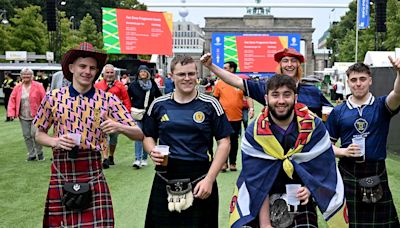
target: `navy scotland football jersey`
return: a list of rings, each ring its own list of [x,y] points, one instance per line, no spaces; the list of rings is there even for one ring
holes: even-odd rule
[[[208,152],[209,147],[211,146],[214,138],[217,140],[227,137],[231,134],[232,130],[224,112],[219,102],[211,96],[199,93],[196,98],[189,102],[183,104],[176,102],[173,98],[173,93],[170,93],[154,100],[146,114],[144,120],[143,134],[147,137],[151,137],[159,141],[159,145],[169,145],[171,154],[169,156],[176,159],[187,160],[212,161],[212,152]]]
[[[331,103],[327,100],[319,89],[313,85],[299,84],[297,88],[298,96],[298,102],[304,104],[313,112],[320,117],[322,116],[322,106],[326,106],[333,107]],[[250,97],[257,101],[261,104],[265,106],[266,104],[265,100],[266,90],[266,84],[267,82],[261,81],[247,80],[243,80],[244,85],[245,89],[245,95]]]
[[[387,138],[389,130],[390,121],[393,116],[398,113],[400,108],[392,112],[386,105],[386,96],[376,98],[371,95],[365,105],[358,107],[350,101],[348,100],[344,103],[335,107],[330,114],[326,124],[327,129],[330,135],[331,140],[335,142],[340,139],[342,148],[348,147],[352,142],[352,138],[361,136],[365,138],[365,160],[372,161],[382,160],[386,158],[386,150]]]

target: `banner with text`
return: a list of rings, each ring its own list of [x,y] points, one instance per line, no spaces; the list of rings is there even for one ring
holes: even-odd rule
[[[107,53],[118,54],[155,54],[172,56],[173,41],[172,36],[172,14],[164,12],[157,12],[134,10],[107,8],[102,8],[103,16],[102,22],[103,24],[103,33],[104,49]]]
[[[267,76],[276,71],[278,63],[274,61],[274,54],[283,48],[290,47],[300,51],[300,34],[239,34],[217,33],[212,33],[212,47],[213,63],[221,67],[223,67],[224,62],[231,61],[238,63],[238,72],[245,73],[263,73]]]
[[[358,27],[361,31],[361,29],[366,29],[369,27],[370,15],[370,0],[359,0],[358,7]]]

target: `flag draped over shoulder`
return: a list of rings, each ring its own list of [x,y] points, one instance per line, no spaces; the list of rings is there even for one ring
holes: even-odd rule
[[[330,227],[348,227],[348,223],[343,182],[337,167],[329,135],[320,119],[315,117],[304,104],[295,103],[295,112],[298,125],[299,133],[294,147],[289,150],[285,155],[282,147],[272,133],[269,127],[268,112],[266,109],[247,129],[245,135],[242,140],[242,153],[243,167],[235,188],[230,207],[230,225],[233,227],[241,227],[256,218],[265,199],[274,183],[279,171],[283,168],[286,174],[291,178],[294,171],[296,172],[304,184],[311,191],[311,196],[317,204],[325,219]]]

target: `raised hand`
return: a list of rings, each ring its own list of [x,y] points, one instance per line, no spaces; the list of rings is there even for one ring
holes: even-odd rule
[[[204,66],[208,67],[212,65],[212,57],[210,53],[207,53],[203,55],[200,59],[200,60]]]
[[[398,71],[400,71],[400,58],[393,59],[391,56],[388,56],[389,59],[394,68]]]

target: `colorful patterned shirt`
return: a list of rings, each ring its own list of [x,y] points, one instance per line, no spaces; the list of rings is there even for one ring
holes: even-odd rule
[[[52,125],[54,129],[54,136],[58,136],[70,133],[77,133],[82,135],[80,148],[92,150],[101,151],[106,148],[106,134],[100,129],[100,124],[108,118],[121,123],[125,125],[134,126],[135,123],[130,114],[122,103],[115,95],[93,88],[84,94],[80,94],[71,86],[58,89],[48,92],[43,100],[33,123],[41,130],[47,132]]]

